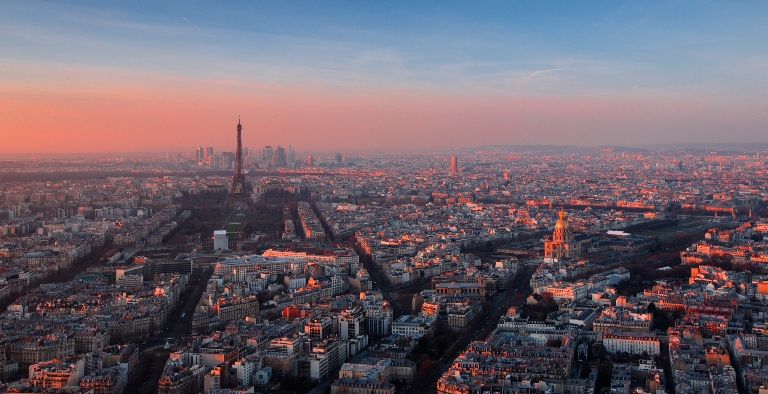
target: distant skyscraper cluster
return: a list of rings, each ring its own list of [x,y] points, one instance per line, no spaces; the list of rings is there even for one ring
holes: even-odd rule
[[[236,153],[227,151],[215,155],[213,147],[208,147],[198,146],[191,158],[188,153],[186,157],[199,167],[202,167],[215,170],[228,169],[233,169],[236,163]],[[243,150],[243,160],[245,166],[250,166],[253,160],[249,155],[251,151],[246,147]],[[179,154],[176,160],[181,161],[181,154]]]
[[[213,156],[213,147],[207,147],[205,148],[201,146],[200,145],[196,151],[196,160],[199,161],[206,161],[209,157]]]
[[[309,155],[299,157],[290,143],[287,149],[281,146],[266,145],[262,148],[253,150],[242,146],[242,162],[244,169],[252,168],[271,169],[309,167],[317,166],[329,168],[346,167],[354,167],[358,162],[355,157],[349,157],[339,152],[323,157]],[[169,163],[176,163],[195,166],[199,168],[214,170],[223,170],[234,169],[237,162],[236,153],[231,151],[215,152],[213,147],[198,146],[193,152],[173,154],[168,153],[165,160]]]
[[[296,154],[290,143],[287,151],[281,146],[277,146],[273,149],[271,145],[267,145],[261,150],[260,161],[260,167],[269,168],[281,168],[294,167],[296,164]]]
[[[287,150],[281,146],[272,147],[270,144],[259,150],[252,150],[247,147],[243,147],[242,154],[244,167],[273,168],[292,168],[296,166],[296,153],[290,144]],[[214,147],[208,147],[198,146],[192,157],[188,152],[185,160],[194,162],[198,166],[214,170],[233,169],[236,163],[236,153],[227,151],[214,154]],[[173,161],[173,157],[169,153],[166,159],[170,162]],[[181,162],[183,157],[179,153],[176,160]]]

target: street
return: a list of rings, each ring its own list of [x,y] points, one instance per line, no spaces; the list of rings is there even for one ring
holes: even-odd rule
[[[434,387],[441,376],[445,373],[456,358],[472,341],[479,340],[485,340],[490,333],[496,326],[502,314],[506,313],[506,309],[510,306],[512,297],[519,292],[523,292],[528,289],[530,279],[536,269],[535,265],[524,264],[520,267],[520,271],[516,274],[510,287],[494,297],[494,301],[489,311],[484,311],[484,315],[475,320],[472,325],[468,328],[468,334],[454,345],[451,353],[440,360],[438,367],[432,375],[426,381],[419,385],[414,387],[414,392],[424,392]]]
[[[196,307],[202,295],[213,272],[211,267],[206,266],[194,268],[188,285],[174,309],[169,315],[160,335],[152,336],[150,340],[144,342],[139,345],[139,356],[140,366],[136,373],[129,382],[125,392],[150,394],[156,392],[157,382],[161,375],[165,362],[168,358],[168,353],[162,352],[155,352],[156,348],[164,346],[167,338],[178,338],[191,333],[191,321]]]

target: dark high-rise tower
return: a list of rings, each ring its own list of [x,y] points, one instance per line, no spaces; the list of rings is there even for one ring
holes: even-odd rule
[[[242,126],[238,120],[237,131],[237,144],[235,170],[227,198],[224,204],[224,211],[255,211],[255,207],[251,198],[249,190],[249,186],[246,181],[243,171],[242,142],[241,139]]]
[[[456,173],[458,172],[458,168],[457,157],[455,156],[451,156],[450,161],[450,172],[452,173]]]

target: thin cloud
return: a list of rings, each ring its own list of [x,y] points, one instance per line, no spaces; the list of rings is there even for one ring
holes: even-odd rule
[[[195,27],[198,28],[198,26],[193,23],[186,18],[182,16],[181,18]]]
[[[516,85],[519,87],[525,84],[531,80],[539,76],[547,74],[565,69],[561,67],[561,68],[550,69],[542,70],[538,70],[533,72],[527,76],[519,80]]]

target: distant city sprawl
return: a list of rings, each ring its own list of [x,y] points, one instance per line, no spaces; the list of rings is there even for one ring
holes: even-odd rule
[[[313,155],[301,160],[290,146],[252,150],[241,146],[233,153],[214,154],[212,147],[154,157],[42,159],[0,162],[0,356],[1,392],[179,393],[410,393],[702,393],[759,392],[766,384],[768,265],[768,172],[764,152],[550,147],[499,147],[445,152],[389,154],[355,152]]]

